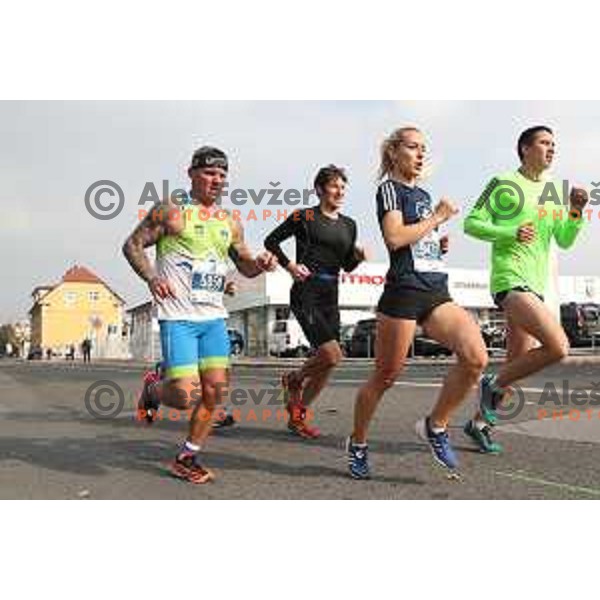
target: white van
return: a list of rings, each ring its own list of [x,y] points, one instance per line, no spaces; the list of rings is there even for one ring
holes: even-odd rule
[[[308,355],[310,349],[310,345],[303,332],[298,322],[294,319],[288,319],[286,320],[276,320],[273,324],[271,333],[269,337],[269,354],[275,356],[292,356],[303,357]]]

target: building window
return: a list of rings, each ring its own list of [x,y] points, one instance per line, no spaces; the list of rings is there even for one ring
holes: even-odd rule
[[[75,292],[65,292],[64,295],[64,300],[65,304],[70,306],[74,304],[76,304],[75,303],[77,299],[77,293]]]
[[[108,335],[116,335],[118,330],[118,329],[117,325],[108,325]]]
[[[100,295],[98,291],[92,291],[88,292],[88,298],[90,302],[97,302],[99,299]]]
[[[290,318],[290,311],[289,307],[277,307],[275,313],[276,311],[276,317],[275,315],[276,320],[286,320]]]

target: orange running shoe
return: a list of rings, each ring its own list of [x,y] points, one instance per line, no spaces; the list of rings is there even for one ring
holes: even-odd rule
[[[289,414],[288,429],[293,434],[306,439],[314,439],[320,437],[320,430],[316,427],[309,425],[307,415],[307,408],[300,402],[295,402],[289,401],[286,406],[286,408]]]
[[[198,461],[196,455],[184,452],[180,452],[170,466],[170,472],[174,477],[196,484],[203,484],[214,480],[214,473],[208,469],[201,466]]]
[[[294,403],[302,403],[302,384],[298,384],[293,378],[293,371],[284,373],[281,378],[281,383],[284,393],[284,402],[286,405],[291,402]]]

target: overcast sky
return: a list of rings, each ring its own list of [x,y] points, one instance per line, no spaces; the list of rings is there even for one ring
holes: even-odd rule
[[[280,188],[309,188],[317,168],[330,162],[346,167],[351,177],[345,212],[359,220],[359,237],[374,250],[377,261],[387,259],[375,218],[374,199],[379,144],[384,136],[396,127],[412,123],[424,129],[429,139],[434,170],[425,187],[436,197],[449,194],[466,211],[493,173],[516,167],[515,140],[522,129],[537,123],[549,124],[557,132],[558,150],[555,175],[586,184],[600,180],[600,103],[594,102],[242,102],[1,102],[0,107],[0,167],[3,216],[0,220],[0,249],[1,253],[0,322],[26,317],[31,304],[31,290],[38,285],[57,282],[67,268],[76,262],[94,270],[131,304],[144,300],[147,292],[121,256],[121,244],[136,222],[139,198],[146,182],[153,181],[160,192],[162,179],[168,179],[172,188],[187,188],[186,170],[193,149],[204,144],[218,145],[231,155],[230,188],[270,188],[269,182],[281,182]],[[96,220],[85,210],[84,193],[93,182],[104,179],[116,181],[125,192],[125,208],[118,217],[107,221]],[[588,227],[573,253],[561,256],[561,274],[600,274],[600,222],[599,218]],[[449,226],[452,242],[449,266],[483,268],[487,266],[488,247],[461,235],[459,220]],[[274,220],[245,223],[248,239],[255,248],[275,224]],[[240,209],[246,215],[251,206]]]

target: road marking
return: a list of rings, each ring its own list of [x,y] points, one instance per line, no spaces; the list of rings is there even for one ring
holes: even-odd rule
[[[421,387],[426,388],[433,388],[442,387],[442,381],[436,382],[432,381],[428,382],[406,381],[401,381],[393,383],[396,386]],[[338,384],[363,384],[367,379],[353,380],[355,379],[337,379],[331,382],[333,385]],[[236,380],[256,381],[256,376],[240,375],[235,375],[232,377]],[[272,380],[273,378],[266,377],[267,380]]]
[[[495,471],[494,474],[501,477],[533,483],[544,486],[557,488],[577,493],[581,493],[600,497],[600,489],[596,488],[590,488],[546,480],[537,477],[519,473],[515,473]]]
[[[427,388],[433,389],[437,388],[441,388],[443,384],[443,380],[417,381],[411,380],[395,381],[394,386],[404,387]],[[365,383],[366,379],[334,379],[331,384],[356,385],[360,385]],[[520,389],[525,393],[536,394],[542,394],[545,390],[544,388],[524,387]],[[257,381],[256,376],[242,375],[234,375],[233,379],[243,381]],[[526,401],[526,405],[537,405],[538,402]],[[580,390],[589,394],[594,390]],[[272,381],[273,377],[264,377],[268,381]],[[474,385],[474,388],[479,387]]]
[[[39,365],[42,367],[57,368],[62,371],[74,371],[90,373],[94,371],[110,371],[124,373],[139,373],[142,367],[125,367],[101,365],[95,365],[87,369],[78,369],[77,366]],[[419,381],[404,380],[395,382],[394,386],[416,387],[429,388],[440,388],[443,384],[443,380]],[[361,379],[336,379],[331,383],[350,384],[365,384],[366,378]],[[527,387],[522,387],[521,390],[526,393],[537,394],[543,393],[547,389],[543,388]],[[256,376],[238,375],[233,374],[235,379],[256,381]],[[589,389],[583,389],[577,391],[583,391],[589,394],[595,390]],[[274,379],[271,375],[265,374],[264,378],[268,380]],[[526,404],[537,404],[528,402]]]
[[[431,388],[437,388],[442,387],[443,383],[442,381],[416,381],[406,380],[404,381],[398,381],[394,382],[394,386],[412,387]],[[366,380],[336,380],[335,383],[364,383]]]

